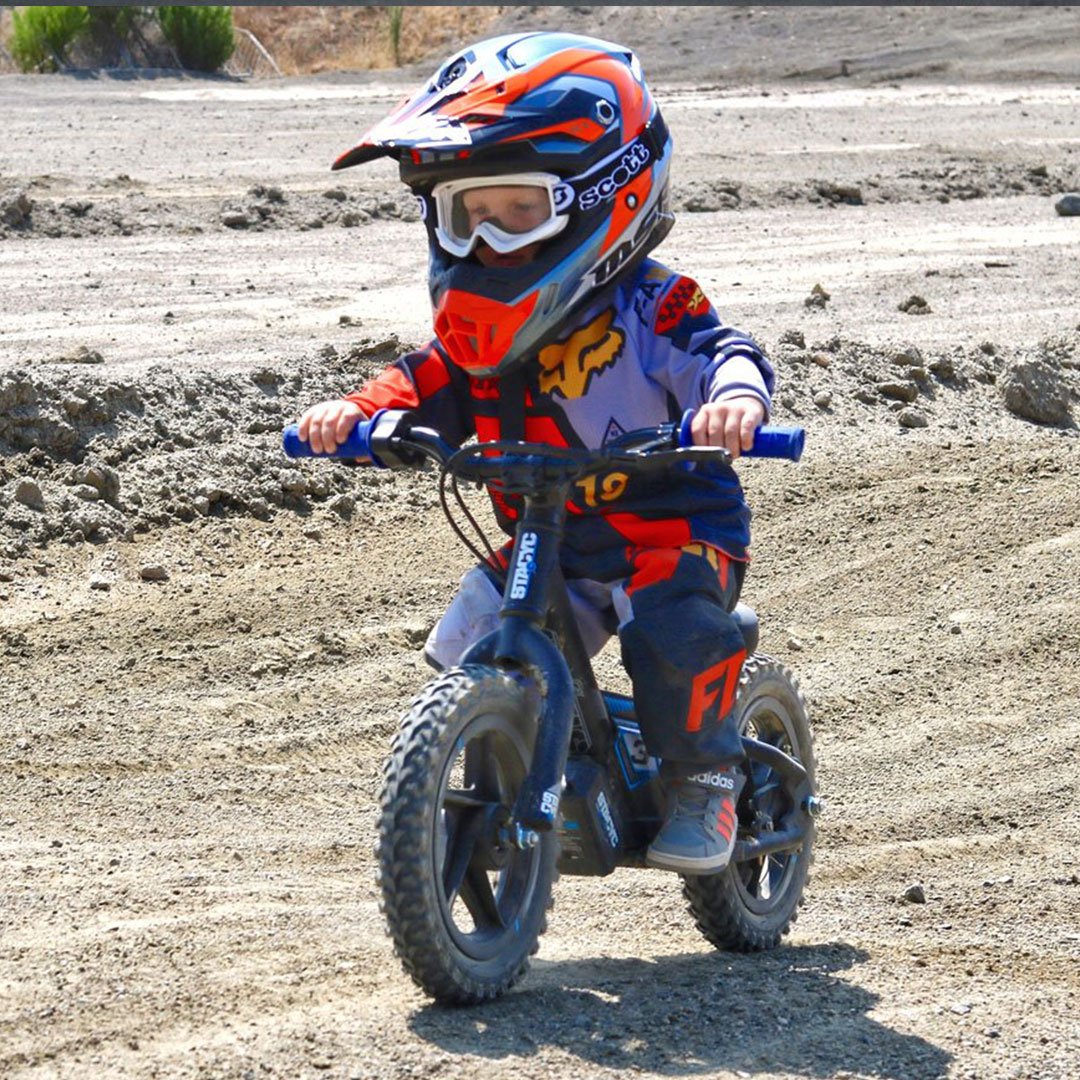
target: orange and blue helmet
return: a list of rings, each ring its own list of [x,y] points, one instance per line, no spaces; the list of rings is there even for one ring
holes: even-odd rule
[[[498,376],[532,356],[566,327],[567,320],[631,269],[665,237],[674,220],[667,203],[672,142],[633,52],[618,45],[573,34],[541,32],[501,36],[472,45],[444,62],[424,87],[368,132],[333,164],[335,170],[386,156],[397,158],[401,177],[418,198],[429,237],[429,283],[436,335],[452,361],[478,377]],[[530,215],[526,222],[470,211],[489,188],[527,193]],[[474,255],[481,242],[500,254],[536,244],[534,256],[525,265],[484,266]]]

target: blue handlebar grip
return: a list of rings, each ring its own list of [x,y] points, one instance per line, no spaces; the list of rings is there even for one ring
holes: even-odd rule
[[[695,409],[686,409],[683,413],[678,432],[677,447],[682,448],[693,446],[693,440],[691,432],[691,424],[695,413]]]
[[[782,426],[764,425],[756,429],[753,449],[744,452],[743,456],[777,458],[798,461],[801,457],[805,442],[805,429],[797,426],[786,427]],[[692,447],[691,423],[696,412],[692,408],[683,412],[678,435],[678,447]]]
[[[753,457],[779,458],[797,462],[802,457],[805,441],[805,429],[797,426],[788,427],[764,425],[756,430],[752,450],[744,452],[744,456]]]
[[[371,430],[379,413],[369,420],[359,420],[345,442],[336,447],[332,454],[315,454],[309,443],[299,438],[298,425],[294,424],[285,428],[282,441],[283,449],[286,455],[292,458],[370,458],[376,465],[381,464],[371,449]]]

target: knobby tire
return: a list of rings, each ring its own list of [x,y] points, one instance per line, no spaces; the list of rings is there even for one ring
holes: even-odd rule
[[[555,871],[557,844],[554,832],[542,834],[538,846],[523,850],[491,843],[493,821],[505,821],[532,757],[536,708],[519,682],[498,669],[472,665],[444,671],[414,700],[395,737],[385,769],[377,849],[382,908],[395,951],[407,972],[423,991],[443,1004],[468,1005],[498,997],[523,977],[545,929]],[[476,927],[461,927],[457,913],[464,909],[464,920]]]

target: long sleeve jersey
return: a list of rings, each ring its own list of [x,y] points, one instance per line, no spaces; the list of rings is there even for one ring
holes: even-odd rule
[[[520,438],[549,445],[597,448],[626,431],[679,419],[685,410],[732,397],[754,395],[769,411],[775,372],[753,339],[722,322],[696,282],[647,259],[633,273],[583,311],[561,337],[524,365],[523,421]],[[750,515],[734,470],[727,466],[697,466],[658,477],[589,477],[572,489],[562,559],[567,576],[607,580],[621,572],[627,547],[677,547],[701,542],[742,561],[747,557]],[[347,398],[370,415],[378,408],[409,409],[457,445],[474,435],[481,443],[500,439],[500,396],[506,391],[500,380],[474,377],[454,364],[437,341],[404,356]],[[511,533],[518,506],[495,490],[491,493],[499,523]]]

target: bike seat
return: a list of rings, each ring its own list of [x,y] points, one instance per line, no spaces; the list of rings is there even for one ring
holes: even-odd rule
[[[755,611],[749,605],[739,602],[731,613],[741,632],[744,641],[747,654],[751,655],[756,651],[759,640],[759,621]]]

